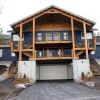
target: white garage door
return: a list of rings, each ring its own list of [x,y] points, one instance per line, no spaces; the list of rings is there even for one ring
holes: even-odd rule
[[[37,72],[41,73],[39,75],[39,79],[42,80],[49,80],[62,79],[67,79],[67,65],[45,65],[43,66],[44,65],[40,66],[39,67],[40,70]]]

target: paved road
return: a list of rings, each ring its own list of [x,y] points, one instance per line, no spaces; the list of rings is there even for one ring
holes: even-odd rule
[[[14,100],[100,100],[100,91],[94,90],[79,84],[72,82],[64,82],[60,83],[56,82],[47,82],[43,83],[37,83],[21,92],[18,96],[13,99]]]

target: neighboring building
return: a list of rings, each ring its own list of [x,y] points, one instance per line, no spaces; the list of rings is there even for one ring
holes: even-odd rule
[[[15,55],[15,53],[13,53],[12,54],[11,49],[9,45],[0,45],[0,61],[17,61],[18,60]]]
[[[62,9],[54,6],[49,7],[23,19],[19,21],[12,24],[11,26],[13,30],[12,32],[11,41],[11,50],[19,57],[18,66],[18,72],[19,76],[26,74],[26,76],[33,79],[34,81],[39,80],[46,80],[65,79],[74,79],[76,80],[80,78],[82,74],[83,71],[85,75],[90,71],[89,57],[88,54],[96,49],[96,39],[94,35],[93,34],[92,28],[95,24],[96,23],[92,21],[85,18],[69,12]]]
[[[93,54],[94,57],[99,65],[100,65],[100,36],[97,36],[96,39],[96,49],[94,53]]]

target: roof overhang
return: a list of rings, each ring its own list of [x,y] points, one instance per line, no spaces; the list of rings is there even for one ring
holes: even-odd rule
[[[84,17],[78,15],[70,12],[61,8],[57,7],[53,5],[51,6],[50,6],[44,9],[40,10],[40,11],[33,14],[18,21],[11,24],[11,27],[14,28],[15,28],[15,26],[21,23],[23,23],[23,22],[33,18],[34,17],[38,18],[36,17],[42,14],[40,13],[44,14],[48,11],[52,9],[54,9],[58,11],[62,12],[70,16],[72,16],[81,20],[87,22],[91,24],[91,26],[94,26],[96,23],[95,22]]]

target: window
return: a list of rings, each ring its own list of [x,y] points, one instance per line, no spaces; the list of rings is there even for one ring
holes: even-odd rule
[[[42,33],[37,33],[37,39],[38,41],[42,41]]]
[[[84,34],[85,33],[81,32],[81,39],[84,39]]]
[[[87,32],[87,39],[92,39],[92,33],[91,32]]]
[[[2,57],[3,50],[1,48],[0,51],[0,57]]]
[[[53,40],[57,41],[58,40],[60,39],[60,33],[58,32],[53,32]]]
[[[63,32],[63,40],[68,40],[68,33],[67,32]]]
[[[87,32],[86,37],[86,39],[92,39],[92,33],[91,32]],[[81,32],[81,38],[84,39],[84,34],[85,33]]]
[[[14,57],[15,55],[16,54],[12,52],[11,55],[12,56]]]
[[[47,39],[48,41],[52,41],[53,39],[52,38],[52,34],[53,33],[49,32],[47,34]]]
[[[19,41],[20,40],[19,35],[15,34],[13,34],[13,41]]]

